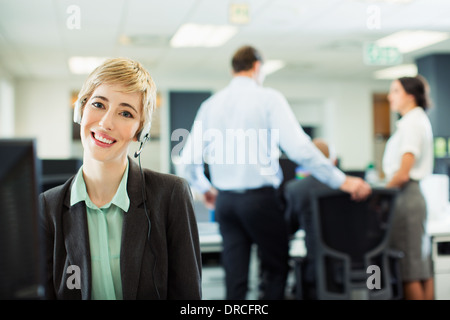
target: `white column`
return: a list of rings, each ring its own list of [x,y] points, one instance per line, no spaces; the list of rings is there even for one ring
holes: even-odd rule
[[[13,137],[15,132],[14,123],[15,123],[14,114],[14,87],[11,81],[4,79],[0,79],[0,138],[6,138]]]

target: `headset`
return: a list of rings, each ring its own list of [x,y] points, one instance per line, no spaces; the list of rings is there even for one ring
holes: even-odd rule
[[[139,149],[134,153],[134,157],[139,159],[139,165],[141,176],[141,188],[144,208],[147,220],[148,220],[148,231],[147,238],[150,243],[151,223],[150,218],[147,209],[146,202],[147,202],[145,190],[145,177],[141,166],[140,155],[143,149],[144,145],[150,138],[151,120],[147,119],[143,126],[142,130],[137,134],[137,139],[140,144]],[[79,98],[75,103],[74,110],[74,119],[73,119],[75,123],[81,124],[81,112],[82,102]],[[156,283],[154,283],[155,288],[159,300],[160,296]],[[155,260],[155,264],[153,270],[153,275],[156,267],[156,256],[152,250]],[[155,280],[154,274],[153,276],[154,282]],[[152,246],[149,247],[152,248]]]

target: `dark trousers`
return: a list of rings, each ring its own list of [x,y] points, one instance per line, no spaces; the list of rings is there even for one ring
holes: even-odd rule
[[[260,260],[264,290],[261,299],[280,300],[284,299],[285,289],[288,270],[289,243],[281,203],[276,190],[272,188],[263,188],[244,193],[239,193],[224,191],[218,193],[215,212],[223,240],[222,262],[225,270],[226,282],[226,300],[242,300],[247,298],[249,266],[252,245],[256,244],[258,248],[258,256]]]

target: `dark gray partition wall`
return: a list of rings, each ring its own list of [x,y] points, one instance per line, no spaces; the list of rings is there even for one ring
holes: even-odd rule
[[[435,138],[435,150],[434,173],[439,174],[446,174],[450,177],[450,90],[450,54],[432,54],[416,60],[418,69],[418,73],[427,78],[430,86],[430,93],[432,102],[432,106],[428,113],[433,130],[433,134]],[[436,138],[446,141],[446,155],[441,155],[436,154]],[[450,188],[449,190],[449,200],[450,198]]]
[[[433,133],[435,137],[450,137],[450,127],[449,123],[450,119],[450,54],[433,54],[417,59],[416,61],[418,69],[418,73],[424,76],[428,80],[430,87],[430,93],[432,101],[432,107],[428,112],[433,129]]]
[[[185,129],[189,131],[191,130],[194,120],[201,103],[211,96],[211,92],[207,91],[196,92],[188,91],[172,91],[169,93],[170,105],[170,132],[171,136],[175,129]],[[178,141],[180,140],[172,141],[171,139],[171,146],[170,150],[172,151],[175,146],[182,147],[186,141]],[[170,167],[171,173],[175,173],[175,171],[172,161]]]

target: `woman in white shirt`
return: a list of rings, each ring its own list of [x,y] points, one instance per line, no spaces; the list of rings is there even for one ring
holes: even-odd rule
[[[392,82],[388,98],[391,110],[400,114],[401,118],[397,123],[397,129],[387,142],[383,160],[383,167],[387,180],[387,187],[398,187],[400,191],[395,207],[392,235],[392,247],[403,251],[405,255],[401,262],[402,278],[404,285],[404,299],[433,299],[433,285],[430,240],[426,232],[426,225],[427,213],[425,200],[419,185],[420,180],[433,172],[433,137],[431,125],[426,112],[429,105],[427,97],[428,86],[426,80],[422,76],[400,78]]]

